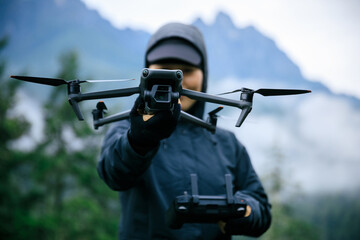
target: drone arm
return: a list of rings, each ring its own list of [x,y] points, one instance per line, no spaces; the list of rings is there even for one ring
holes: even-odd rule
[[[130,110],[128,110],[105,118],[94,120],[94,128],[97,129],[99,129],[97,128],[106,124],[122,120],[128,118],[130,115]],[[192,122],[201,126],[211,131],[211,132],[215,132],[216,128],[216,126],[210,124],[194,116],[183,111],[181,111],[181,116],[182,118]]]
[[[138,87],[134,87],[132,88],[119,89],[104,91],[96,92],[80,94],[71,94],[69,95],[69,99],[71,99],[77,102],[79,102],[85,100],[101,99],[106,98],[114,98],[119,97],[130,96],[137,93],[140,93],[140,88]]]
[[[128,118],[129,118],[130,114],[130,110],[115,114],[108,117],[94,120],[94,128],[97,129],[99,129],[97,128],[106,124],[122,120]]]
[[[79,120],[84,120],[83,116],[78,105],[78,102],[85,100],[90,100],[104,98],[113,98],[118,97],[129,96],[140,92],[140,88],[139,87],[135,87],[133,88],[129,88],[112,90],[88,93],[80,94],[82,93],[73,93],[69,94],[68,99],[68,100],[74,111]]]
[[[243,103],[243,102],[235,100],[225,98],[212,95],[201,92],[186,89],[182,89],[181,94],[182,96],[186,96],[192,99],[196,100],[209,102],[219,104],[224,105],[241,108],[241,109],[245,107],[247,105]]]
[[[183,111],[181,111],[181,118],[185,119],[198,125],[205,128],[214,133],[217,127],[204,121],[199,118],[196,117],[190,114]]]
[[[242,100],[238,101],[230,99],[220,97],[211,95],[204,93],[190,90],[186,89],[182,89],[181,95],[186,96],[193,99],[201,101],[205,101],[235,107],[241,108],[242,110],[239,118],[236,124],[236,127],[240,127],[249,113],[251,112],[252,108],[252,101],[246,100]]]

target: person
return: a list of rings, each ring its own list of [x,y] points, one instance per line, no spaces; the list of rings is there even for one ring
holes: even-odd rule
[[[137,98],[131,111],[129,120],[119,121],[110,127],[105,137],[100,158],[97,169],[100,176],[111,189],[119,191],[121,206],[121,217],[119,231],[119,239],[230,239],[232,235],[260,236],[269,228],[271,220],[270,204],[263,187],[252,165],[245,147],[241,144],[231,132],[218,128],[214,134],[207,130],[180,117],[180,109],[202,119],[204,111],[204,102],[197,101],[181,96],[173,111],[164,111],[158,112],[154,115],[146,115],[143,110],[144,104],[142,98]],[[207,55],[204,40],[199,30],[193,26],[179,23],[171,23],[162,27],[153,35],[149,41],[145,56],[145,66],[154,69],[179,69],[183,71],[183,88],[199,91],[206,92],[208,81]],[[225,174],[231,173],[234,190],[248,205],[246,217],[213,223],[185,223],[181,229],[172,229],[167,226],[165,220],[165,214],[170,205],[177,196],[183,195],[185,190],[191,194],[190,176],[194,172],[198,177],[198,187],[200,195],[223,195],[225,191]]]

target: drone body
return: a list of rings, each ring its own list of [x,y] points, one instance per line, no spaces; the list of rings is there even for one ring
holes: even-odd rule
[[[76,80],[66,81],[62,79],[52,78],[44,78],[24,76],[9,76],[12,78],[29,82],[54,86],[58,86],[67,84],[68,96],[68,100],[79,120],[84,120],[78,103],[85,100],[123,97],[138,94],[142,97],[145,103],[145,112],[149,114],[154,114],[158,111],[169,110],[173,109],[174,104],[177,104],[180,96],[186,96],[195,100],[208,102],[240,108],[241,112],[240,116],[235,126],[240,127],[252,109],[253,97],[255,93],[265,96],[271,96],[288,95],[310,93],[310,90],[282,89],[259,89],[255,91],[247,88],[243,88],[220,94],[221,95],[238,92],[241,92],[240,96],[240,100],[234,100],[205,93],[190,90],[182,88],[182,74],[181,70],[150,69],[146,68],[142,70],[139,87],[127,88],[104,91],[85,93],[81,93],[80,84],[86,82],[94,82],[125,81],[123,80]],[[107,108],[103,102],[99,102],[93,112],[94,128],[96,129],[105,124],[124,119],[129,117],[130,111],[120,113],[104,118],[104,112]],[[209,120],[205,121],[185,112],[181,111],[181,117],[194,123],[206,128],[212,132],[216,130],[217,117],[216,113],[220,111],[223,107],[219,107],[209,113]]]

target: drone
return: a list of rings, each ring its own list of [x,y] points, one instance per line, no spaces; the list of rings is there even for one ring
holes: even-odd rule
[[[67,85],[68,100],[79,121],[85,120],[78,103],[82,101],[99,99],[124,97],[139,94],[145,103],[144,113],[149,114],[154,114],[159,111],[170,110],[171,112],[181,96],[185,96],[194,100],[207,102],[239,108],[241,112],[235,126],[240,127],[252,109],[253,97],[255,93],[265,96],[271,96],[290,95],[310,93],[312,90],[288,89],[275,89],[263,88],[256,90],[245,88],[237,89],[232,91],[214,95],[182,88],[182,84],[183,74],[181,70],[176,70],[154,69],[144,68],[141,73],[140,82],[139,86],[135,87],[93,92],[85,93],[81,93],[81,84],[87,82],[102,82],[125,81],[124,79],[120,80],[81,80],[77,79],[68,81],[58,78],[51,78],[24,76],[17,76],[11,75],[10,78],[16,79],[29,82],[53,86]],[[122,112],[106,117],[104,115],[107,108],[104,101],[97,102],[96,109],[92,110],[94,128],[97,129],[103,125],[128,118],[130,115],[130,110]],[[220,106],[207,114],[210,115],[206,121],[196,117],[184,111],[181,111],[181,118],[185,119],[209,130],[214,133],[216,130],[217,119],[218,117],[217,113],[224,108]],[[239,100],[230,99],[220,96],[227,94],[241,92]]]

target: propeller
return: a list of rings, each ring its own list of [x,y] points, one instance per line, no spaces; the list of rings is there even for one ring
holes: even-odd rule
[[[246,88],[242,88],[236,90],[219,94],[217,95],[222,95],[239,92],[250,93],[257,93],[264,96],[274,96],[289,95],[302,94],[309,93],[312,91],[310,90],[291,89],[275,89],[263,88],[256,90],[254,90]]]
[[[82,81],[92,83],[103,82],[118,82],[133,81],[137,79],[134,78],[132,79],[119,79],[103,80],[84,80]]]
[[[54,86],[61,86],[59,85],[69,84],[73,82],[83,83],[86,82],[92,83],[99,82],[119,82],[135,80],[136,79],[124,79],[104,80],[73,80],[67,81],[63,79],[57,78],[49,78],[39,77],[21,76],[17,76],[11,75],[10,78],[12,78],[25,81],[30,82],[47,85]]]
[[[59,86],[64,84],[68,84],[69,82],[62,79],[56,78],[49,78],[37,77],[21,76],[17,76],[11,75],[10,78],[12,78],[29,82],[37,83],[42,84],[53,86]]]
[[[236,90],[219,94],[220,95],[228,94],[232,93],[241,92],[240,100],[242,100],[248,103],[249,103],[249,105],[243,108],[241,112],[240,116],[236,124],[236,127],[240,127],[249,113],[250,113],[252,109],[252,105],[253,93],[257,93],[264,96],[274,96],[289,95],[302,94],[309,93],[312,91],[311,90],[289,89],[273,89],[263,88],[256,90],[254,90],[246,88],[242,88]]]
[[[129,79],[107,80],[73,80],[67,81],[63,79],[57,78],[32,77],[30,76],[16,76],[12,75],[9,77],[16,79],[25,81],[35,83],[53,86],[67,85],[68,87],[69,102],[79,120],[84,120],[84,119],[77,101],[70,96],[74,95],[78,95],[80,92],[80,84],[86,82],[92,83],[93,82],[116,82],[123,81],[136,80],[134,79]],[[104,103],[100,103],[98,108],[106,109],[106,107]],[[103,114],[103,110],[99,110],[99,114]]]

